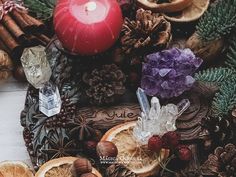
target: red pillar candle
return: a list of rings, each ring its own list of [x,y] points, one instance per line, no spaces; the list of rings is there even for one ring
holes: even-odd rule
[[[103,52],[112,46],[119,36],[122,26],[123,21],[120,7],[116,1],[117,0],[59,0],[55,9],[54,16],[54,25],[55,31],[59,39],[62,43],[65,48],[70,51],[77,54],[84,55],[93,55],[98,53]]]

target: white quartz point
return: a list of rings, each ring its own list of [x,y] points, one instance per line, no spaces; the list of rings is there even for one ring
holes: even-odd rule
[[[177,104],[178,112],[178,116],[182,115],[183,113],[184,112],[188,109],[190,105],[190,101],[188,99],[184,99],[182,100]]]
[[[58,88],[57,86],[50,82],[46,82],[44,86],[39,91],[39,110],[48,117],[54,116],[55,115],[59,113],[60,113],[61,107],[61,99]]]
[[[161,109],[160,103],[158,98],[157,97],[153,97],[151,100],[151,108],[149,114],[149,118],[152,119],[158,119],[160,115]]]
[[[137,97],[141,108],[142,112],[147,115],[149,113],[150,109],[150,105],[148,101],[147,97],[143,89],[139,88],[138,88],[136,92]]]

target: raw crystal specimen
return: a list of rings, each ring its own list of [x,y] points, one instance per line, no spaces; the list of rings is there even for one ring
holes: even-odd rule
[[[141,117],[138,118],[137,124],[134,128],[133,133],[134,136],[137,140],[139,142],[142,144],[147,144],[149,138],[153,135],[157,135],[161,136],[167,132],[170,131],[175,131],[176,129],[176,120],[190,105],[190,104],[189,100],[185,99],[180,102],[180,103],[176,105],[172,104],[168,104],[165,106],[161,106],[158,98],[154,96],[151,100],[151,106],[150,110],[147,114],[143,112],[142,111]],[[139,93],[141,91],[139,90],[136,92]],[[138,93],[137,96],[140,97]],[[142,101],[141,104],[142,106]]]
[[[202,63],[201,59],[196,57],[190,49],[183,49],[173,48],[169,50],[165,50],[161,52],[151,54],[147,56],[147,62],[143,64],[142,75],[141,86],[145,91],[145,93],[151,96],[158,96],[162,98],[169,98],[176,97],[180,95],[185,91],[190,89],[195,81],[192,76]]]
[[[148,114],[150,110],[150,107],[146,94],[145,94],[143,89],[139,88],[138,87],[136,94],[138,98],[139,103],[141,107],[141,109],[144,114]]]
[[[39,110],[47,116],[50,117],[59,113],[60,113],[61,107],[61,100],[58,88],[57,86],[49,82],[47,82],[39,91]]]
[[[45,49],[43,46],[38,46],[34,47],[28,48],[25,49],[21,58],[21,60],[24,70],[26,77],[29,83],[33,85],[34,87],[38,89],[42,87],[43,87],[44,83],[46,83],[50,79],[52,72],[46,56]]]

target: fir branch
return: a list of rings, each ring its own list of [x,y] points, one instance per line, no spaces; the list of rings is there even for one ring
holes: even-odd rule
[[[57,1],[58,0],[24,0],[25,5],[29,8],[30,12],[34,13],[36,16],[38,18],[44,21],[46,21],[52,18],[54,8]]]
[[[212,105],[213,116],[217,116],[217,117],[221,116],[222,117],[226,115],[232,110],[236,107],[236,81],[234,80],[229,80],[225,82],[224,82],[221,87],[219,92],[217,93],[216,94],[214,99]]]
[[[230,45],[227,55],[227,59],[225,63],[226,65],[227,66],[231,68],[236,70],[236,30],[234,35],[233,35],[231,40],[230,41]]]
[[[196,32],[203,40],[208,41],[218,39],[231,33],[232,29],[236,26],[236,0],[217,0],[210,8],[201,19],[197,26],[197,30]]]
[[[206,84],[214,84],[219,85],[226,80],[228,80],[232,78],[236,78],[236,71],[234,69],[219,67],[221,68],[210,68],[206,70],[200,72],[196,74],[195,75],[195,79],[198,81],[202,82]]]

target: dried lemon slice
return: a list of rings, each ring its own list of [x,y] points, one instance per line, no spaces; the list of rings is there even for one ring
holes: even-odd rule
[[[119,125],[111,129],[105,134],[101,140],[102,141],[110,141],[114,143],[117,147],[118,149],[118,154],[117,158],[118,162],[122,164],[132,171],[136,173],[139,176],[144,177],[154,175],[158,173],[160,167],[158,163],[168,157],[168,150],[162,149],[160,153],[159,154],[155,153],[152,152],[148,150],[147,146],[140,146],[136,141],[133,136],[133,128],[136,124],[136,122],[131,122],[120,125]]]
[[[71,168],[74,161],[78,159],[75,157],[62,157],[64,158],[60,158],[52,160],[49,161],[42,166],[40,168],[36,174],[35,177],[74,177],[71,171]],[[102,177],[102,176],[94,167],[92,170],[92,173],[96,175],[98,177]]]
[[[0,177],[34,177],[33,173],[29,168],[27,165],[22,162],[18,161],[6,161],[1,163],[0,164]]]
[[[193,0],[192,4],[183,10],[179,12],[175,13],[168,14],[164,14],[165,18],[169,20],[169,21],[180,22],[187,22],[194,21],[200,18],[204,13],[207,9],[210,3],[210,0]]]

